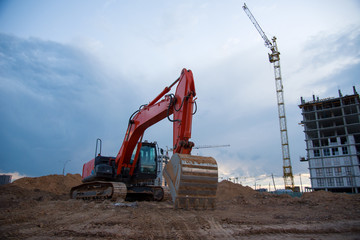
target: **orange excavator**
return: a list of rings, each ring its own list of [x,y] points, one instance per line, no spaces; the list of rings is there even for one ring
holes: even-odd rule
[[[190,154],[194,144],[190,141],[193,115],[196,111],[196,93],[192,70],[183,69],[179,78],[166,88],[154,99],[148,104],[142,106],[131,115],[122,145],[116,157],[103,156],[95,150],[95,158],[84,164],[82,176],[83,184],[72,188],[70,194],[70,198],[93,200],[99,199],[126,200],[134,200],[143,199],[159,201],[166,199],[166,192],[170,192],[175,208],[214,209],[218,178],[218,168],[215,159],[211,157],[195,156]],[[173,155],[163,170],[163,175],[168,185],[168,189],[154,184],[159,166],[157,159],[156,143],[142,141],[145,130],[165,118],[169,119],[173,124]],[[168,94],[175,83],[177,85],[175,94]]]

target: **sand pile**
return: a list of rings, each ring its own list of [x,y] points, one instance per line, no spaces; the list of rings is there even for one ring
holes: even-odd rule
[[[338,207],[349,207],[360,206],[360,194],[335,193],[324,191],[320,191],[304,193],[302,197],[292,197],[286,194],[276,195],[278,194],[264,193],[260,193],[256,191],[249,187],[245,187],[239,184],[235,184],[231,182],[224,180],[218,184],[217,195],[217,202],[223,205],[233,204],[240,205],[245,205],[247,206],[251,205],[260,207],[263,206],[274,206],[297,205],[308,204],[312,206],[316,206],[318,205],[325,206],[329,206],[334,204],[332,203],[336,203]]]
[[[17,207],[22,207],[30,205],[32,206],[38,202],[52,200],[65,200],[69,199],[69,194],[71,187],[81,184],[81,176],[78,174],[67,174],[66,176],[60,175],[51,175],[39,177],[31,178],[27,177],[19,179],[10,184],[0,186],[0,208]]]
[[[236,184],[226,180],[221,181],[223,182],[218,183],[217,196],[217,201],[219,202],[224,201],[228,201],[241,198],[242,199],[248,199],[256,197],[259,193],[249,187],[245,187],[239,184]]]
[[[59,195],[65,194],[69,194],[71,187],[81,184],[81,176],[78,174],[67,174],[66,176],[60,175],[51,175],[33,178],[27,177],[19,179],[13,182],[12,185],[22,188],[30,190],[38,190],[56,194]]]
[[[360,198],[359,194],[354,194],[354,195],[343,193],[335,193],[324,191],[318,191],[314,192],[304,193],[302,197],[301,198],[302,200],[311,202],[316,203],[326,202],[337,201],[341,202],[353,199],[360,199]]]

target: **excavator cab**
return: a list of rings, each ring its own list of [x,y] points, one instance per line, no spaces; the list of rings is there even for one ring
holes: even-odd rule
[[[145,144],[141,147],[139,159],[140,160],[139,163],[140,173],[147,174],[156,175],[157,171],[157,160],[156,147],[155,145],[151,145]]]
[[[116,176],[116,171],[117,167],[115,164],[115,157],[102,156],[100,152],[95,158],[84,165],[83,172],[83,182],[88,182],[96,180],[106,180],[130,182],[136,182],[153,181],[157,176],[157,158],[156,143],[153,143],[145,141],[142,144],[133,177],[129,175],[130,169],[128,168],[123,168],[121,175]],[[130,161],[130,164],[133,164],[137,148],[135,148]],[[88,168],[92,172],[87,174],[85,170],[89,172]]]
[[[146,142],[142,142],[142,144],[137,162],[135,169],[134,174],[131,178],[131,179],[142,180],[152,180],[156,179],[157,175],[157,158],[156,143],[153,143],[145,141]],[[132,164],[134,160],[137,148],[138,147],[136,147],[133,152],[131,159],[130,164]],[[123,177],[127,177],[125,173],[124,171],[123,173]]]

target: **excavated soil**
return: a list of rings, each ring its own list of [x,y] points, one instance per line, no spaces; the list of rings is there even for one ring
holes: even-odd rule
[[[322,191],[304,194],[301,198],[293,198],[287,195],[275,195],[267,193],[259,193],[249,188],[223,180],[218,186],[216,210],[174,210],[171,201],[163,202],[148,202],[116,203],[109,201],[97,202],[88,202],[69,199],[69,191],[71,187],[81,183],[81,178],[79,174],[73,175],[69,174],[65,176],[59,175],[53,175],[36,178],[22,178],[8,185],[0,186],[0,239],[151,239],[360,239],[360,194],[355,195],[332,193]]]

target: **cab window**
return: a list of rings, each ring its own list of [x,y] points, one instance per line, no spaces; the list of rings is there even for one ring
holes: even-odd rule
[[[155,174],[156,174],[156,151],[155,147],[147,146],[142,146],[140,150],[140,170],[142,173]]]

